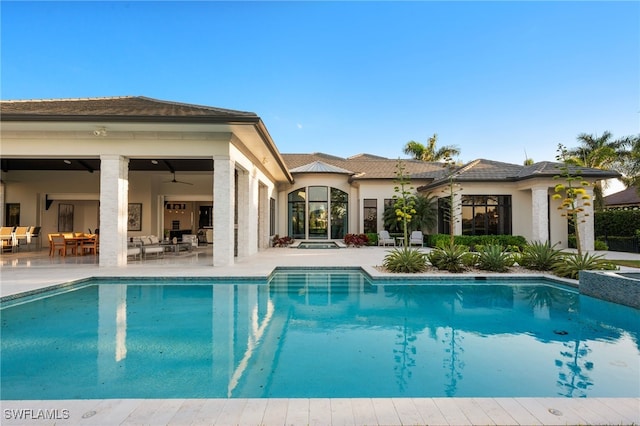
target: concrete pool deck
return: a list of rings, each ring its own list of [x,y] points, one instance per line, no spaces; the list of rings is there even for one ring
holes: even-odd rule
[[[180,399],[158,400],[144,399],[16,401],[0,400],[2,425],[85,424],[89,425],[142,424],[291,425],[306,424],[328,425],[401,424],[439,424],[446,425],[491,424],[505,425],[524,424],[530,425],[585,424],[640,424],[640,398],[378,398],[336,399]],[[238,260],[234,266],[212,267],[211,247],[202,247],[192,253],[176,256],[167,253],[163,258],[132,262],[124,268],[97,267],[95,256],[49,257],[45,250],[0,255],[0,293],[2,297],[94,276],[194,276],[205,277],[266,276],[277,266],[334,267],[362,267],[373,276],[383,275],[374,267],[381,264],[389,248],[371,247],[324,250],[304,250],[284,248],[268,249],[248,258]],[[640,260],[639,254],[602,252],[609,258]],[[628,271],[639,271],[632,268],[623,268]]]

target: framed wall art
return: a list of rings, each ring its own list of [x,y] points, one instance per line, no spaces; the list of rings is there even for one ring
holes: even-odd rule
[[[66,204],[60,203],[58,207],[58,232],[73,232],[74,208],[74,204]]]
[[[142,203],[128,203],[128,220],[127,231],[141,231],[142,211]]]

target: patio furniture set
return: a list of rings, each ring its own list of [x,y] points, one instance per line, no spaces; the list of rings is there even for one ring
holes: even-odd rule
[[[378,246],[404,246],[404,237],[392,237],[387,230],[383,230],[378,233]],[[409,246],[417,245],[421,247],[423,246],[424,239],[422,231],[413,231],[410,235],[409,242]]]
[[[146,236],[141,236],[131,237],[128,243],[127,253],[128,257],[135,259],[146,259],[148,255],[154,255],[158,257],[164,256],[165,251],[172,251],[176,256],[182,251],[192,252],[193,248],[198,248],[198,236],[189,234],[191,235],[182,235],[180,242],[176,237],[170,240],[160,240],[156,235]]]

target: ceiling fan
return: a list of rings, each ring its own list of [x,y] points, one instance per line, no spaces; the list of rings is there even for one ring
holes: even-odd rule
[[[180,181],[176,179],[175,175],[175,171],[171,172],[173,177],[172,180],[168,181],[164,181],[164,183],[175,183],[189,185],[193,185],[192,183],[184,181]]]

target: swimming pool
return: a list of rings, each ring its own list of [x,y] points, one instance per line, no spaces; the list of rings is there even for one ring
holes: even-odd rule
[[[96,281],[2,303],[1,379],[2,399],[168,398],[327,397],[458,397],[542,396],[553,397],[640,397],[640,311],[587,297],[548,281],[517,280],[439,280],[437,285],[416,281],[373,280],[356,270],[317,272],[302,270],[276,273],[270,280]]]

